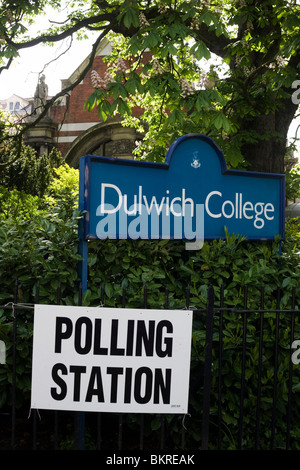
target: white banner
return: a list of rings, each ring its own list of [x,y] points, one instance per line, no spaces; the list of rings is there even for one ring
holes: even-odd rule
[[[188,402],[192,322],[192,311],[178,310],[120,309],[64,306],[35,305],[34,326],[31,407],[37,409],[148,413],[187,413]]]

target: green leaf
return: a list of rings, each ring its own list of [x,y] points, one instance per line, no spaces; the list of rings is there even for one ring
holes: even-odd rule
[[[134,28],[139,26],[139,10],[132,6],[130,6],[126,8],[119,14],[118,19],[119,21],[123,20],[123,22],[126,28],[130,28],[133,24]]]
[[[98,101],[99,101],[101,94],[102,94],[100,90],[95,90],[88,98],[84,104],[84,109],[91,110],[94,108],[97,102]]]
[[[117,101],[117,106],[118,112],[122,115],[129,115],[131,114],[131,110],[127,103],[121,98],[119,97]]]
[[[162,40],[161,36],[155,31],[151,31],[147,37],[145,39],[144,44],[144,48],[154,49]]]
[[[113,295],[114,289],[112,285],[113,284],[107,283],[106,283],[104,287],[105,294],[106,294],[108,298],[111,298]]]
[[[87,289],[89,290],[87,290],[83,293],[82,300],[82,305],[84,306],[88,306],[90,305],[91,293],[92,295],[91,290]]]
[[[235,168],[244,161],[244,158],[239,148],[234,147],[236,146],[231,145],[226,151],[226,158],[228,162],[231,166]]]
[[[282,287],[284,288],[290,284],[291,283],[291,279],[292,278],[288,277],[284,279],[282,283]]]
[[[166,56],[171,55],[176,56],[178,53],[177,48],[170,42],[163,47],[162,46],[161,55],[163,57],[168,57]]]
[[[136,91],[136,90],[140,93],[144,92],[143,91],[143,87],[141,83],[140,78],[136,75],[134,75],[126,81],[125,87],[129,94],[133,96]]]
[[[19,54],[16,48],[12,46],[8,45],[2,54],[3,56],[7,58],[14,57],[18,57],[19,55]]]
[[[125,87],[122,83],[118,82],[114,82],[110,84],[109,88],[109,92],[113,97],[116,101],[119,96],[123,97],[127,97],[128,95],[128,93]]]
[[[182,113],[180,110],[174,109],[170,115],[169,115],[164,124],[164,129],[166,129],[168,125],[175,127],[184,123],[184,118]]]
[[[210,107],[210,104],[209,95],[207,91],[200,91],[197,98],[196,103],[196,108],[199,113],[201,111],[203,107],[206,108]]]
[[[203,41],[198,41],[200,42],[195,43],[190,50],[190,53],[195,56],[195,57],[197,60],[201,60],[203,58],[208,59],[206,60],[210,59],[211,56],[210,52],[207,47]]]
[[[207,10],[201,15],[200,19],[208,26],[212,25],[211,24],[211,23],[215,23],[216,21],[215,15],[209,10]]]
[[[227,132],[229,131],[231,127],[230,124],[229,120],[226,117],[222,112],[220,112],[219,111],[213,120],[214,127],[215,126],[218,130],[222,128]]]

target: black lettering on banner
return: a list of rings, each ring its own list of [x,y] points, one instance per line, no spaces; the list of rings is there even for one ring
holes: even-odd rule
[[[163,378],[163,373],[161,369],[154,369],[154,386],[153,383],[153,373],[151,369],[147,367],[142,367],[137,370],[135,375],[134,392],[134,398],[136,402],[140,404],[144,404],[149,402],[152,396],[152,390],[153,392],[153,402],[156,404],[160,402],[160,391],[162,396],[163,402],[165,404],[170,404],[171,382],[171,369],[166,369],[166,379]],[[144,394],[142,394],[142,379],[144,382]],[[141,378],[145,375],[144,379]]]
[[[56,320],[55,341],[55,353],[61,353],[61,351],[62,339],[66,339],[70,338],[72,333],[73,327],[72,322],[69,318],[65,317],[57,317]],[[63,329],[63,326],[65,326],[65,329]]]
[[[142,356],[142,345],[144,345],[145,352],[147,356],[153,356],[154,342],[155,325],[155,321],[151,320],[149,321],[149,325],[148,332],[146,331],[145,322],[142,320],[138,320],[137,325],[136,351],[135,354],[137,356]]]
[[[132,356],[133,354],[133,346],[134,328],[134,320],[128,320],[127,338],[126,347],[126,356]]]
[[[161,357],[172,356],[172,351],[173,339],[171,338],[165,338],[164,341],[165,346],[164,350],[162,347],[163,341],[163,329],[165,328],[167,329],[167,333],[172,333],[173,331],[173,326],[171,322],[167,320],[163,320],[158,323],[156,333],[156,353],[158,357]]]
[[[165,370],[166,374],[165,382],[163,377],[162,370],[160,369],[155,369],[154,393],[154,397],[153,400],[154,404],[156,404],[160,403],[160,391],[162,396],[163,402],[165,404],[169,404],[170,402],[171,380],[171,369],[167,369]]]
[[[53,399],[58,400],[62,400],[66,397],[67,391],[67,386],[64,380],[60,377],[59,372],[63,375],[67,375],[68,373],[67,369],[65,365],[61,363],[58,363],[53,366],[52,371],[52,377],[54,381],[60,388],[60,393],[55,387],[51,387],[51,395]]]
[[[124,403],[130,403],[131,401],[131,396],[132,372],[132,368],[126,368],[125,371],[125,382],[124,399]]]
[[[111,390],[110,403],[116,403],[117,399],[118,381],[118,375],[122,375],[123,373],[123,368],[117,367],[108,367],[107,369],[107,373],[110,374],[111,374]]]
[[[144,354],[147,356],[153,356],[155,346],[155,352],[158,357],[172,356],[172,351],[173,341],[172,337],[166,337],[165,333],[173,333],[173,326],[171,322],[167,320],[158,321],[157,326],[155,320],[149,320],[148,324],[143,320],[128,320],[127,325],[127,332],[126,343],[123,347],[119,347],[119,329],[120,325],[118,319],[112,319],[111,323],[110,340],[110,351],[107,347],[101,346],[102,323],[102,319],[95,319],[94,324],[89,317],[81,317],[76,320],[74,331],[74,347],[76,352],[81,355],[86,355],[92,351],[94,355],[133,356],[134,354],[139,357]],[[61,353],[63,340],[70,339],[73,332],[73,324],[71,319],[66,317],[58,317],[56,320],[55,345],[55,353]]]
[[[172,356],[173,348],[173,325],[171,321],[165,320],[158,321],[154,320],[127,320],[127,330],[124,334],[125,345],[120,339],[124,337],[120,333],[122,322],[118,319],[111,319],[110,335],[106,334],[101,318],[91,319],[87,315],[77,319],[73,326],[71,317],[57,317],[55,328],[55,343],[54,347],[55,353],[62,353],[62,342],[71,338],[73,333],[72,343],[77,354],[84,355],[90,353],[95,356],[100,355],[149,357],[156,355],[160,358]],[[103,382],[104,378],[101,374],[101,366],[91,366],[89,377],[84,377],[87,381],[87,388],[85,388],[85,402],[92,402],[94,398],[98,403],[103,402],[117,403],[119,397],[123,395],[124,403],[128,404],[133,401],[142,405],[151,401],[155,404],[162,402],[166,405],[170,403],[172,369],[141,367],[135,370],[130,367],[107,367],[105,375],[110,375],[110,396],[104,396]],[[67,366],[62,363],[55,363],[52,368],[52,378],[55,385],[50,390],[51,395],[54,400],[65,400],[68,390],[74,402],[79,402],[84,395],[82,390],[83,380],[83,374],[87,373],[87,367],[83,365],[73,365]],[[73,375],[73,384],[63,378],[69,373]],[[109,378],[105,377],[104,386]]]
[[[164,404],[170,404],[171,382],[171,369],[151,369],[147,367],[142,367],[136,370],[134,374],[132,368],[112,367],[107,367],[106,374],[111,375],[110,394],[110,403],[117,403],[118,397],[118,385],[120,384],[119,377],[125,373],[125,378],[122,382],[124,385],[124,403],[131,403],[133,399],[139,404],[146,404],[152,399],[154,404],[160,403],[161,399]],[[101,367],[97,366],[92,366],[85,397],[85,402],[91,402],[95,396],[98,402],[105,402],[104,392],[101,371]],[[67,385],[61,376],[68,375],[68,369],[63,363],[56,363],[52,369],[52,377],[57,387],[51,387],[51,395],[54,400],[60,401],[66,398],[67,392]],[[74,374],[73,385],[73,402],[79,402],[81,398],[81,388],[82,374],[87,374],[87,367],[78,365],[70,365],[69,372]]]
[[[123,348],[119,348],[117,347],[118,337],[118,332],[119,320],[115,319],[112,320],[111,333],[111,344],[110,351],[111,355],[123,355],[125,354],[125,350]]]
[[[108,348],[106,348],[100,347],[101,342],[101,338],[102,320],[100,319],[96,319],[95,322],[94,341],[94,354],[97,355],[107,355],[108,353]]]
[[[104,402],[104,396],[102,380],[101,373],[101,368],[99,367],[92,367],[88,388],[86,396],[86,402],[91,402],[94,395],[98,397],[98,402]]]
[[[152,389],[153,376],[152,371],[150,368],[146,367],[141,367],[136,371],[134,387],[134,397],[136,402],[140,404],[144,404],[149,402],[151,397]],[[144,396],[142,396],[142,375],[145,374],[145,379]]]
[[[75,349],[78,354],[87,354],[90,352],[92,344],[92,332],[93,328],[91,320],[87,317],[81,317],[76,321],[75,330]],[[84,343],[82,346],[82,337],[84,339]],[[84,335],[82,330],[86,330]]]
[[[73,401],[80,401],[80,392],[81,378],[81,374],[86,372],[86,367],[84,366],[70,366],[70,372],[73,373],[74,373],[74,386],[73,397]]]

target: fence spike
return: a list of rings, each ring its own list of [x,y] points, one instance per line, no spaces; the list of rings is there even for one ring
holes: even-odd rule
[[[214,289],[211,284],[208,289],[208,302],[207,306],[206,327],[205,351],[204,366],[204,375],[203,398],[203,405],[202,428],[202,445],[201,443],[202,450],[208,450],[209,434],[209,424],[210,404],[211,382],[212,351],[213,325],[214,301]]]

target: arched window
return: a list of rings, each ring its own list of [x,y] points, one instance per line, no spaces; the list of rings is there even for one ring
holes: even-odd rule
[[[109,156],[109,157],[113,156],[113,143],[111,140],[107,140],[109,141],[103,142],[90,150],[92,151],[88,152],[88,153],[92,155],[101,156]]]
[[[81,133],[72,143],[65,154],[66,163],[78,169],[80,157],[87,155],[91,155],[104,156],[118,158],[133,158],[132,152],[135,147],[135,143],[137,140],[141,140],[142,136],[133,129],[129,128],[124,128],[119,120],[115,119],[104,123],[102,122],[90,128],[86,131]]]

